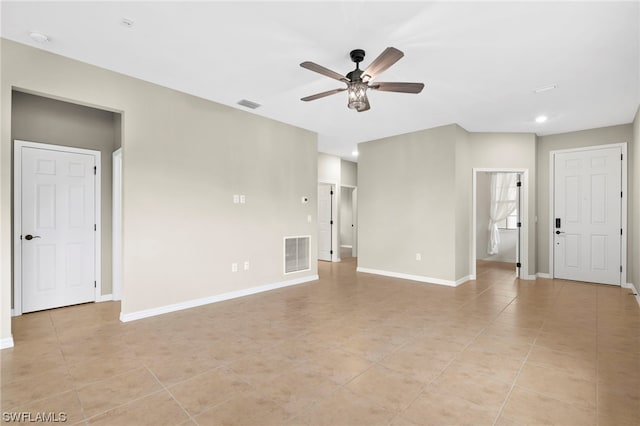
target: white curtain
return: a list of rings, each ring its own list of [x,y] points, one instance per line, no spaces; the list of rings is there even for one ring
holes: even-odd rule
[[[489,232],[488,255],[494,255],[499,252],[500,236],[498,227],[498,223],[506,219],[517,207],[517,189],[516,185],[518,176],[516,173],[491,173],[491,191],[490,218],[488,230]]]

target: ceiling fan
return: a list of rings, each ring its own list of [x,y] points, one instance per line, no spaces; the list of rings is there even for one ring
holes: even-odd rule
[[[387,47],[364,71],[359,68],[360,63],[364,59],[365,51],[361,49],[355,49],[350,52],[351,60],[356,63],[356,69],[343,76],[340,74],[315,63],[308,61],[301,63],[299,66],[346,83],[347,87],[327,91],[301,98],[302,101],[311,101],[344,91],[348,91],[348,107],[361,112],[369,110],[370,106],[366,93],[367,89],[392,92],[411,93],[416,94],[421,92],[424,87],[424,83],[390,82],[372,82],[376,77],[394,64],[404,56],[404,52],[392,47]]]

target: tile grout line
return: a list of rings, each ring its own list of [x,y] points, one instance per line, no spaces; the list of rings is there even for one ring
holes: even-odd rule
[[[116,406],[103,411],[97,413],[91,416],[84,419],[85,423],[100,416],[111,411],[121,408],[148,397],[153,395],[158,394],[164,390],[160,389],[130,400],[124,403],[120,404]]]
[[[403,415],[406,411],[420,396],[426,388],[435,382],[438,378],[442,376],[447,369],[451,366],[451,364],[457,360],[459,355],[475,342],[480,335],[486,330],[488,325],[493,324],[502,312],[510,305],[514,302],[517,296],[514,296],[510,302],[496,314],[494,318],[485,326],[480,329],[476,334],[461,350],[457,352],[441,371],[423,385],[412,400],[401,410],[394,416],[389,424],[390,424],[397,418]],[[493,284],[484,290],[475,298],[463,304],[454,311],[462,311],[464,306],[476,299],[496,285]]]
[[[200,425],[199,424],[195,419],[184,407],[175,397],[171,391],[161,382],[153,371],[145,364],[145,368],[154,378],[160,385],[162,388],[162,390],[166,391],[188,417],[191,421],[193,421],[196,425]],[[207,370],[210,371],[212,370]]]
[[[87,416],[85,412],[84,406],[79,396],[77,388],[73,382],[73,378],[70,371],[69,361],[68,361],[62,348],[62,342],[57,328],[50,311],[49,310],[48,316],[56,336],[56,339],[58,343],[57,345],[64,362],[66,373],[71,383],[72,387],[71,389],[74,393],[75,399],[77,400],[82,416],[82,420],[77,423],[88,421],[87,420]]]
[[[442,370],[429,380],[425,382],[416,395],[403,409],[399,410],[398,414],[391,420],[395,420],[396,417],[400,416],[405,413],[408,408],[418,399],[424,390],[432,384],[450,367],[452,363],[458,359],[459,354],[463,353],[486,329],[486,327],[483,327],[460,351],[456,352],[454,356],[449,361],[442,369]]]
[[[528,352],[520,367],[504,400],[498,412],[493,423],[493,426],[496,426],[509,399],[516,385],[518,379],[537,341],[542,332],[547,321],[547,317],[546,315],[534,340],[531,344]],[[558,299],[556,298],[550,308],[552,308],[556,304]],[[561,288],[558,293],[563,289]]]
[[[599,333],[598,321],[599,317],[599,300],[597,288],[595,292],[596,296],[596,328],[595,326],[596,334],[596,381],[596,399],[595,403],[596,407],[596,425],[600,425],[599,406],[600,393],[599,390],[599,339],[598,341]]]

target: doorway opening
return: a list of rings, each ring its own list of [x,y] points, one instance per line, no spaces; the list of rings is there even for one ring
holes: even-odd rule
[[[525,279],[535,279],[528,275],[528,216],[527,212],[528,180],[528,171],[524,169],[479,169],[473,169],[472,220],[472,252],[471,261],[472,279],[476,278],[479,263],[484,264],[491,262],[496,267],[513,270],[514,277]]]
[[[350,186],[341,186],[340,203],[339,213],[340,217],[339,224],[340,230],[339,234],[340,242],[340,259],[357,258],[357,188]]]
[[[334,221],[336,205],[334,200],[335,194],[334,185],[321,183],[318,186],[318,260],[332,262],[337,253],[334,249],[334,231]]]
[[[112,300],[112,214],[111,210],[112,184],[112,153],[121,146],[121,134],[122,118],[120,113],[73,103],[12,89],[11,139],[16,142],[12,145],[12,175],[14,180],[12,212],[12,315],[86,302],[98,302]],[[30,218],[23,216],[25,197],[29,197],[36,215]],[[30,289],[40,293],[33,304],[24,290]],[[20,184],[24,177],[30,190],[24,194]]]

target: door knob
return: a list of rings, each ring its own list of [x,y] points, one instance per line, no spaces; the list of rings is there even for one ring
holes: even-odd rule
[[[558,230],[557,230],[554,232],[558,235],[565,232]]]
[[[34,236],[29,234],[25,236],[25,239],[29,241],[30,240],[34,239],[35,238],[42,238],[39,236]]]

